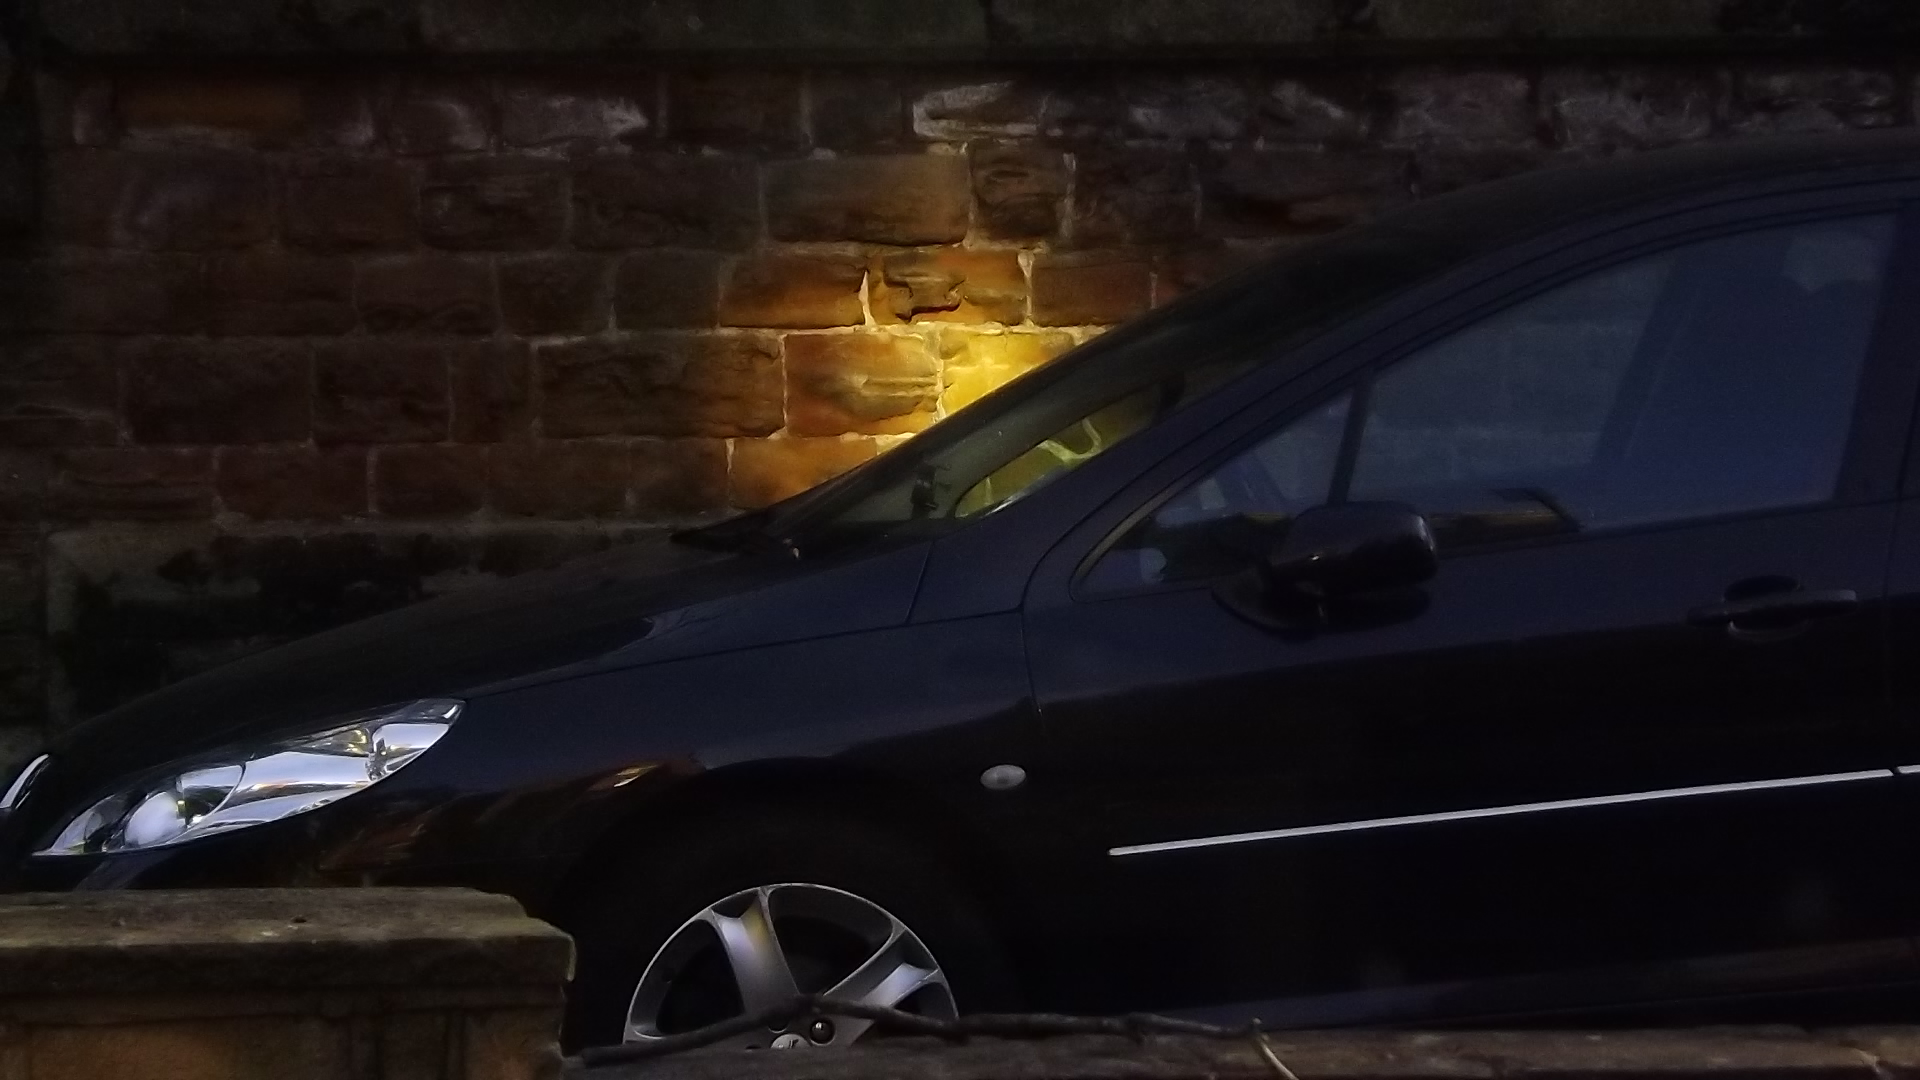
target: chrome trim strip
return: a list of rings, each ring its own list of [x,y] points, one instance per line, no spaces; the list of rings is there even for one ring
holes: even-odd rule
[[[1509,816],[1545,811],[1586,808],[1699,796],[1892,778],[1897,774],[1889,768],[1862,771],[1699,786],[1614,795],[1539,802],[1456,811],[1363,820],[1116,847],[1109,850],[1110,857],[1118,857],[1396,827]]]
[[[22,798],[31,782],[49,761],[49,755],[42,753],[29,762],[18,774],[0,797],[0,812],[10,811]]]

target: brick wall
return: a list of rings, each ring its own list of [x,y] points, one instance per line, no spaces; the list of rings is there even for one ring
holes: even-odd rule
[[[0,719],[18,748],[48,715],[63,719],[247,649],[370,611],[603,545],[640,528],[769,503],[870,457],[1093,334],[1261,255],[1408,200],[1496,175],[1690,140],[1913,123],[1914,70],[1899,59],[1750,55],[1516,57],[1489,54],[1448,59],[1198,59],[1179,62],[838,64],[485,61],[48,61],[13,83],[34,118],[32,226],[0,256]]]

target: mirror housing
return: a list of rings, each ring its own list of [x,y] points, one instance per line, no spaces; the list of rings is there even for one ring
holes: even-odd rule
[[[1424,608],[1424,596],[1409,594],[1438,571],[1437,547],[1427,520],[1409,505],[1387,502],[1355,502],[1316,507],[1300,514],[1254,568],[1224,584],[1218,595],[1228,609],[1263,626],[1296,630],[1331,623],[1339,610],[1351,607],[1358,622],[1391,621]]]

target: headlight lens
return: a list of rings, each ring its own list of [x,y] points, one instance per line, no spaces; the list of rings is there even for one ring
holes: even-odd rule
[[[40,855],[73,855],[125,852],[156,848],[276,820],[320,807],[368,787],[406,765],[444,736],[462,711],[460,701],[428,698],[332,724],[320,733],[217,754],[168,769],[97,802],[68,823]]]

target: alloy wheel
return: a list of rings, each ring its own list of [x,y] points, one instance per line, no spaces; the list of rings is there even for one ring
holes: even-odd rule
[[[652,1040],[736,1016],[778,1008],[804,992],[943,1018],[954,1018],[957,1009],[945,975],[918,936],[899,919],[875,903],[846,891],[816,884],[785,883],[742,890],[708,906],[681,925],[658,950],[643,971],[629,1008],[625,1037],[628,1042]],[[742,1044],[751,1047],[845,1046],[863,1036],[872,1022],[848,1017],[809,1016],[744,1036]]]

